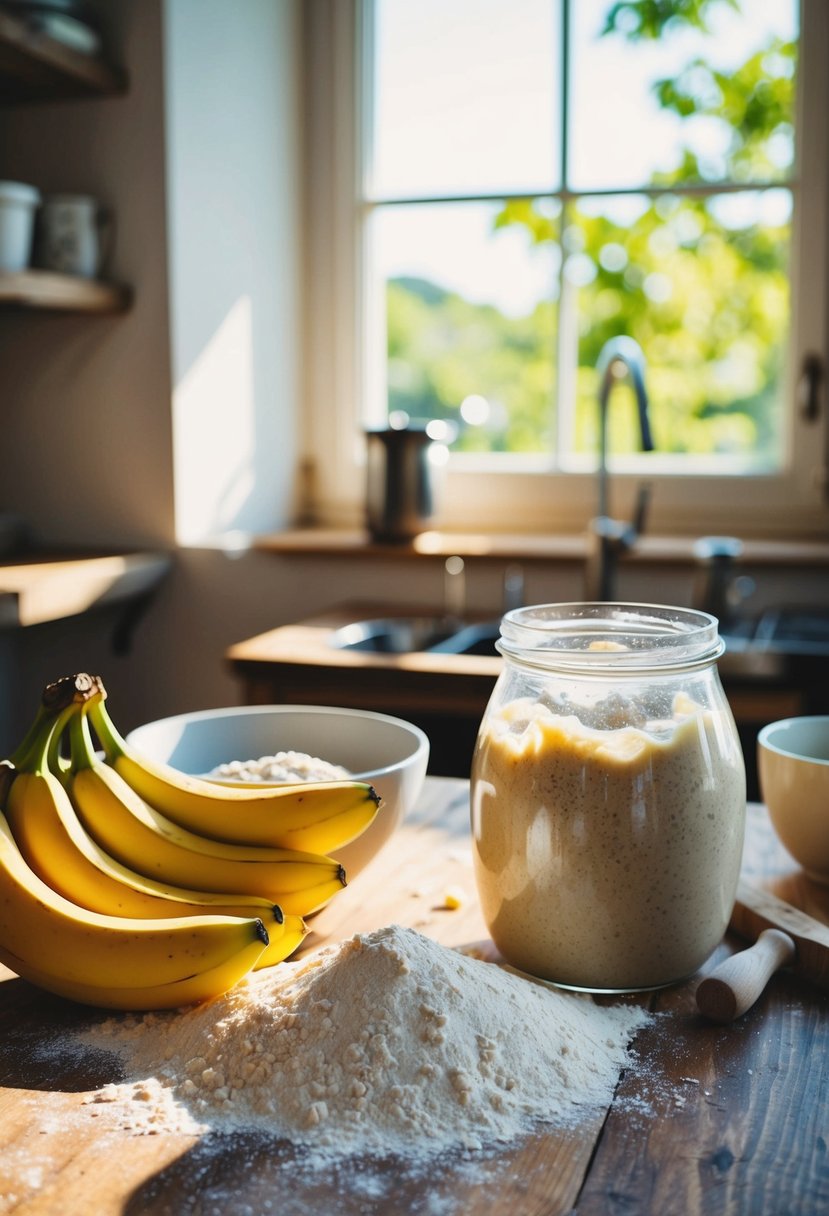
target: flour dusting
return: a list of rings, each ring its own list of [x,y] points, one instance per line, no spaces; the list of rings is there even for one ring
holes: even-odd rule
[[[135,1130],[220,1132],[255,1128],[305,1147],[308,1162],[393,1154],[421,1160],[451,1149],[476,1149],[515,1138],[541,1123],[574,1125],[586,1112],[608,1103],[628,1057],[629,1041],[650,1016],[635,1005],[598,1006],[589,998],[553,990],[442,946],[413,930],[394,925],[327,947],[306,960],[255,974],[223,997],[190,1010],[110,1019],[81,1033],[84,1042],[118,1052],[127,1078],[97,1095],[97,1102],[126,1102],[141,1110]]]

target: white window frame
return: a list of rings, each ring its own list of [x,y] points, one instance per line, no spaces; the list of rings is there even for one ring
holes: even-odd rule
[[[304,518],[323,526],[358,526],[363,522],[365,445],[360,414],[369,388],[363,351],[371,322],[365,274],[364,216],[361,171],[368,116],[361,116],[360,82],[366,38],[363,0],[303,0],[305,192],[304,406],[302,419]],[[787,409],[784,467],[777,473],[739,477],[712,474],[643,472],[610,453],[608,462],[613,482],[613,514],[624,517],[632,511],[638,485],[646,476],[653,488],[647,531],[661,535],[727,532],[747,536],[823,536],[829,523],[827,385],[823,385],[819,418],[808,421],[799,405],[800,373],[806,355],[818,355],[826,367],[829,270],[829,5],[825,0],[801,0],[801,37],[797,103],[798,153],[792,186],[795,198],[791,255],[792,304],[790,358],[785,374]],[[439,525],[448,530],[565,533],[582,532],[596,511],[596,477],[590,472],[509,471],[503,458],[478,458],[472,468],[468,458],[451,460],[445,476]]]

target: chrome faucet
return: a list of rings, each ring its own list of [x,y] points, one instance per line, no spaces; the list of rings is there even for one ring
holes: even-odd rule
[[[627,336],[620,336],[605,342],[596,365],[600,376],[598,397],[600,432],[598,479],[598,514],[590,523],[591,546],[586,569],[586,596],[588,600],[606,601],[614,598],[616,565],[619,554],[630,549],[643,529],[650,495],[650,486],[642,485],[639,489],[633,518],[628,524],[610,517],[607,460],[607,416],[611,391],[617,381],[627,375],[636,396],[642,451],[652,451],[654,447],[651,435],[648,412],[648,400],[645,384],[645,359],[639,344]]]

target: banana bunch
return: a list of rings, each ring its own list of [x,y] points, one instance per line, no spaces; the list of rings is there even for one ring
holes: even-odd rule
[[[190,778],[142,759],[120,736],[103,706],[106,693],[99,678],[79,674],[47,686],[35,721],[14,755],[0,764],[0,960],[24,978],[56,994],[91,1005],[133,1010],[177,1007],[220,995],[253,969],[274,965],[291,955],[307,932],[303,917],[322,907],[346,884],[343,868],[320,847],[333,851],[352,840],[373,821],[380,803],[371,786],[357,781],[240,790]],[[90,722],[107,759],[96,754]]]

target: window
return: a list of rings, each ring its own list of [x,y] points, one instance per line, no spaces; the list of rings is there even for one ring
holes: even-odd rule
[[[444,519],[449,526],[579,530],[596,510],[595,471],[600,431],[597,361],[607,340],[624,333],[644,351],[654,452],[641,455],[634,395],[624,381],[615,389],[607,417],[614,514],[632,509],[639,481],[652,482],[652,530],[807,531],[826,528],[824,420],[802,410],[801,373],[807,355],[823,356],[825,341],[829,16],[820,0],[564,0],[374,0],[329,4],[318,1],[308,24],[312,59],[310,236],[311,260],[309,453],[317,472],[316,503],[330,520],[360,511],[361,426],[394,411],[450,421],[455,435],[447,470]]]

